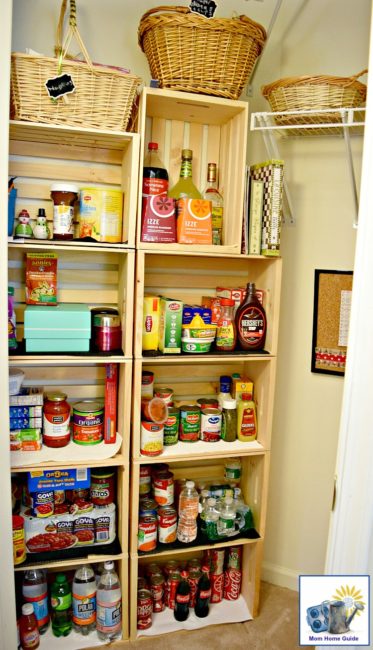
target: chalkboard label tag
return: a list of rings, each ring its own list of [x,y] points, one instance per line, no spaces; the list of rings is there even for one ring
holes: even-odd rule
[[[45,84],[49,95],[51,98],[56,99],[64,95],[72,93],[75,91],[75,86],[72,79],[71,75],[67,74],[64,74],[47,80]]]
[[[198,14],[202,15],[207,18],[213,18],[217,5],[213,0],[192,0],[189,6],[192,12],[198,13]]]

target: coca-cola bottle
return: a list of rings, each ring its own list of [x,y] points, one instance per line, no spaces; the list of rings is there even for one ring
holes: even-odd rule
[[[209,612],[209,607],[211,595],[211,584],[209,576],[209,565],[202,565],[202,575],[199,581],[197,589],[196,599],[195,606],[194,610],[197,617],[203,618],[207,616]]]
[[[188,571],[182,570],[180,574],[181,575],[181,579],[178,585],[176,593],[175,601],[174,616],[176,620],[180,622],[184,621],[188,618],[189,614],[190,587],[188,580]]]

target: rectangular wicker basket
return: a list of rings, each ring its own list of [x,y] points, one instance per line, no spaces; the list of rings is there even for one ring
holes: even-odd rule
[[[160,87],[188,92],[206,94],[237,100],[249,78],[266,40],[266,32],[264,28],[245,16],[230,19],[226,18],[207,18],[190,11],[188,7],[160,6],[150,10],[143,15],[140,21],[138,31],[138,41],[147,58],[152,77],[158,80]]]
[[[138,77],[116,68],[93,64],[83,43],[76,24],[76,9],[75,0],[70,0],[70,12],[68,33],[62,43],[62,26],[68,0],[63,0],[57,32],[57,58],[13,52],[11,59],[11,118],[18,120],[125,131],[129,122],[134,104],[141,81]],[[49,96],[45,84],[48,79],[52,79],[61,74],[71,75],[75,88],[74,92],[54,100]],[[77,61],[68,57],[67,51],[74,35],[86,61]]]

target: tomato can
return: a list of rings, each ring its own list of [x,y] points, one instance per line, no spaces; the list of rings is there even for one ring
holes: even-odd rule
[[[172,388],[164,387],[156,387],[158,386],[154,387],[154,395],[164,400],[167,405],[170,405],[173,399],[173,396],[174,392]]]
[[[158,508],[158,512],[157,516],[158,522],[158,538],[159,542],[165,544],[172,543],[176,541],[177,526],[177,511],[172,507],[166,506],[164,507]]]
[[[224,573],[224,590],[223,595],[224,599],[229,600],[236,600],[240,597],[241,589],[242,573],[240,569],[227,568]]]
[[[25,531],[24,530],[24,518],[19,515],[12,515],[13,541],[13,560],[15,565],[23,563],[26,559]]]
[[[172,472],[166,470],[166,471],[158,473],[153,477],[153,491],[154,499],[160,506],[164,506],[173,504],[174,500],[174,476]]]
[[[202,441],[209,442],[218,442],[221,438],[221,432],[222,414],[220,410],[216,408],[209,408],[202,411],[201,416],[201,426],[200,437]]]
[[[179,438],[180,414],[180,409],[176,407],[170,406],[168,408],[168,417],[164,425],[164,445],[167,446],[173,445],[177,443]]]
[[[200,428],[201,414],[199,406],[193,405],[184,405],[180,407],[180,426],[179,437],[180,441],[187,442],[196,442],[199,440]]]
[[[72,438],[75,443],[83,445],[92,445],[100,443],[103,439],[104,435],[104,408],[102,403],[94,400],[84,400],[74,404],[72,414],[73,426],[72,428],[73,434]]]
[[[163,452],[163,433],[164,429],[163,425],[157,424],[153,422],[143,421],[141,425],[140,454],[153,457],[159,455]]]
[[[211,596],[210,603],[217,603],[221,602],[223,598],[224,582],[224,573],[219,574],[210,574],[211,590]]]
[[[96,506],[106,506],[113,503],[115,499],[115,472],[104,468],[100,469],[91,470],[91,482],[90,495],[92,503]]]
[[[139,517],[138,536],[138,550],[143,552],[147,552],[155,550],[157,545],[157,517],[154,515],[142,515]]]
[[[147,465],[141,465],[140,468],[139,491],[140,497],[149,494],[151,490],[151,467]]]
[[[32,516],[40,518],[51,517],[54,513],[54,493],[52,489],[48,491],[40,491],[31,493],[32,505],[31,503]]]
[[[151,592],[147,589],[141,589],[138,591],[137,610],[137,629],[144,630],[150,628],[152,624],[152,620],[153,604],[152,596]]]
[[[150,591],[152,596],[153,602],[153,612],[160,612],[165,609],[164,596],[164,591],[165,581],[163,575],[153,575],[150,580]]]
[[[196,400],[202,411],[203,410],[209,408],[218,408],[219,404],[218,400],[214,398],[200,398]]]

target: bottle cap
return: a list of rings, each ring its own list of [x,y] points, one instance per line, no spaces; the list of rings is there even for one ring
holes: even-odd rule
[[[194,482],[194,481],[189,480],[187,481],[186,482],[186,487],[190,489],[194,488],[195,483]]]
[[[32,603],[26,603],[22,605],[22,614],[26,615],[30,615],[34,613],[34,609]]]
[[[55,191],[58,192],[70,192],[78,194],[79,193],[79,189],[76,185],[68,183],[53,183],[51,187],[51,192]]]
[[[233,399],[223,399],[222,403],[222,407],[225,409],[231,410],[236,409],[237,403],[236,399],[232,398]]]
[[[212,497],[211,497],[207,500],[207,504],[210,506],[214,506],[216,503],[216,499]]]
[[[112,570],[114,567],[114,562],[112,561],[105,561],[104,565],[104,569],[107,570]]]
[[[209,495],[209,490],[204,489],[202,490],[201,491],[201,496],[204,497],[208,497]]]
[[[190,149],[182,149],[182,159],[192,160],[193,154],[192,150]]]
[[[149,142],[148,145],[148,150],[158,150],[158,143],[154,142]]]
[[[205,572],[210,573],[210,567],[206,564],[205,563],[202,567],[202,572]]]
[[[181,570],[180,574],[182,578],[186,579],[188,576],[189,575],[187,570],[186,569],[182,569],[184,570]]]
[[[233,501],[232,497],[227,496],[225,499],[225,503],[226,505],[230,505],[234,502]]]

